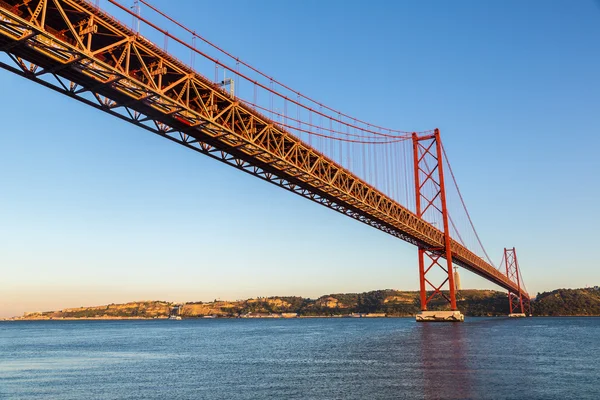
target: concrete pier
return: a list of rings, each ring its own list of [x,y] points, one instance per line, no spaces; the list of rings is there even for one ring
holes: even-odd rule
[[[459,311],[423,311],[416,315],[416,321],[419,322],[464,322],[464,315]]]
[[[508,315],[510,319],[511,318],[525,318],[526,316],[526,314],[522,313],[512,313]]]

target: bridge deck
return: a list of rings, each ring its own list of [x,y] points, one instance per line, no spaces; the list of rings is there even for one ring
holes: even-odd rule
[[[0,0],[0,49],[10,54],[16,66],[2,63],[2,67],[118,117],[271,182],[415,245],[443,249],[444,239],[442,232],[378,190],[286,131],[283,127],[231,96],[221,88],[107,14],[83,0],[37,0],[18,7],[22,0]],[[453,262],[512,292],[518,293],[517,285],[485,261],[453,239],[451,245]]]

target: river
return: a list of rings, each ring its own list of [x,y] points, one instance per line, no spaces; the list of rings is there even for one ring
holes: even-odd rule
[[[184,320],[0,322],[0,399],[529,399],[600,399],[600,318],[467,318],[466,323],[417,323],[412,319],[321,318],[280,320],[214,319]]]

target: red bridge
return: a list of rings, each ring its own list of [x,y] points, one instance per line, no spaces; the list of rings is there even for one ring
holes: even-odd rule
[[[509,291],[510,313],[523,314],[529,306],[529,296],[524,287],[514,249],[505,249],[503,262],[496,268],[483,247],[466,208],[442,144],[439,130],[408,132],[380,127],[342,113],[296,91],[221,49],[143,0],[136,1],[132,9],[112,0],[104,1],[114,14],[133,20],[131,28],[87,0],[0,0],[0,50],[7,55],[0,64],[2,68],[105,112],[307,198],[417,246],[419,257],[421,303],[423,311],[434,297],[446,298],[451,310],[457,310],[453,264],[477,274]],[[142,5],[154,19],[141,18],[138,10]],[[191,56],[187,64],[175,56]],[[206,76],[214,69],[214,81]],[[157,21],[169,26],[168,30],[160,27]],[[162,48],[155,43],[164,40]]]

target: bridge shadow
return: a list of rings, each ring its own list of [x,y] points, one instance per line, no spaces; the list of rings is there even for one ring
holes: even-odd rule
[[[466,326],[462,323],[437,323],[419,323],[417,328],[419,331],[418,336],[420,343],[420,358],[422,363],[423,381],[423,399],[470,399],[478,397],[474,390],[473,375],[475,371],[470,368],[468,361],[468,348]]]

